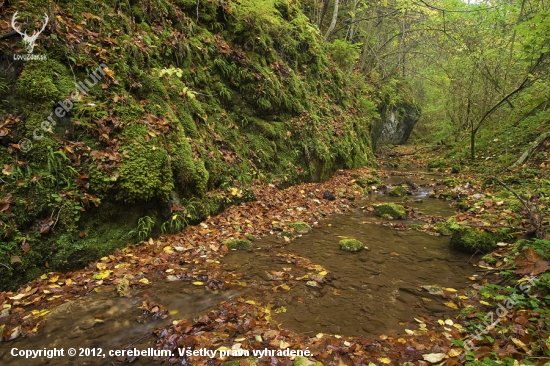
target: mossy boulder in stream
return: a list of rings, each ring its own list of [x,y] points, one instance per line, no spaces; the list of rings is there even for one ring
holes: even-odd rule
[[[451,217],[443,226],[445,230],[451,233],[451,238],[450,245],[459,249],[471,252],[481,251],[482,252],[489,252],[497,248],[497,242],[510,242],[513,238],[510,234],[510,229],[506,228],[492,229],[486,229],[478,227],[471,227],[459,224]]]
[[[354,175],[354,180],[353,182],[362,188],[366,188],[368,186],[381,184],[383,182],[377,177],[371,177],[358,175]]]
[[[341,249],[345,251],[354,252],[361,251],[364,247],[363,243],[358,240],[354,239],[341,239],[339,243]]]
[[[405,188],[400,185],[398,185],[393,187],[388,191],[388,195],[396,197],[400,197],[408,195],[407,194],[407,192]]]
[[[312,229],[310,225],[304,222],[298,221],[300,222],[297,222],[290,224],[290,227],[294,229],[297,233],[301,234],[305,234],[309,233]]]
[[[387,219],[406,219],[406,211],[404,207],[400,205],[392,203],[382,203],[384,204],[373,205],[375,212],[377,215]]]
[[[242,239],[232,239],[234,240],[229,240],[225,242],[226,245],[228,249],[233,250],[231,249],[239,250],[243,250],[250,249],[252,246],[252,242],[248,240]]]

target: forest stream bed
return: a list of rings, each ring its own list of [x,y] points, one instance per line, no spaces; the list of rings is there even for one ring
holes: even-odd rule
[[[273,320],[283,327],[304,337],[315,337],[320,334],[375,339],[382,335],[401,336],[419,319],[454,319],[458,313],[456,306],[450,306],[444,293],[468,286],[475,270],[470,264],[476,262],[471,255],[449,248],[448,239],[412,230],[396,230],[380,224],[384,221],[364,208],[374,202],[397,202],[401,200],[376,191],[355,202],[354,209],[322,219],[309,234],[296,236],[291,242],[280,235],[271,235],[254,242],[251,251],[231,251],[221,259],[221,271],[236,277],[240,280],[229,289],[213,291],[171,278],[166,282],[155,282],[144,289],[133,289],[124,297],[119,297],[114,287],[58,306],[47,317],[43,333],[29,338],[20,338],[14,342],[5,342],[0,345],[0,363],[7,365],[19,365],[22,360],[9,355],[13,347],[35,349],[61,347],[115,349],[156,347],[152,331],[178,319],[198,320],[211,310],[219,309],[234,301],[243,304],[268,304]],[[451,215],[454,211],[446,201],[428,197],[432,189],[433,181],[442,177],[425,176],[420,172],[394,172],[387,175],[382,184],[397,185],[406,177],[418,187],[411,196],[413,209],[419,217]],[[99,365],[118,360],[117,358],[73,357],[64,363],[58,359],[36,358],[25,365]],[[340,250],[338,243],[341,238],[356,238],[367,247],[357,254]],[[122,357],[117,361],[136,361],[140,364],[147,364],[145,359],[138,360]],[[408,218],[405,223],[419,222]],[[166,329],[156,334],[166,334]]]

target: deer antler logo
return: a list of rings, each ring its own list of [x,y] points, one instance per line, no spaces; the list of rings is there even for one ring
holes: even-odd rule
[[[27,53],[31,54],[34,49],[34,44],[39,35],[43,32],[48,23],[49,19],[48,15],[44,12],[45,21],[42,28],[38,31],[34,30],[31,36],[27,35],[27,31],[21,32],[16,26],[16,21],[18,12],[16,11],[13,16],[11,24],[13,29],[19,34],[23,37],[23,41],[26,45],[27,49]]]

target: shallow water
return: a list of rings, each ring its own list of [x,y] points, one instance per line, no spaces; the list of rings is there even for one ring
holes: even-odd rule
[[[121,298],[115,290],[91,294],[80,300],[68,302],[54,309],[48,316],[44,332],[36,336],[11,342],[0,343],[0,365],[22,365],[26,366],[43,365],[106,365],[117,360],[106,353],[110,350],[121,350],[140,339],[136,348],[143,349],[154,346],[155,336],[146,337],[153,329],[168,325],[174,319],[191,319],[206,313],[223,301],[237,295],[236,291],[215,292],[177,281],[166,283],[156,283],[147,289],[133,291],[130,298]],[[29,349],[36,350],[43,349],[64,348],[66,353],[69,347],[101,349],[107,357],[59,357],[51,359],[44,357],[29,359],[11,356],[10,352],[13,347],[20,349]],[[153,301],[166,307],[171,312],[167,318],[154,320],[143,317],[143,312],[139,308],[145,300]],[[101,319],[102,323],[95,320]]]
[[[474,273],[473,267],[468,264],[472,256],[449,249],[449,238],[437,237],[414,231],[400,231],[363,222],[368,214],[358,211],[353,213],[335,216],[323,223],[323,227],[297,239],[289,244],[285,250],[296,253],[327,269],[336,279],[318,288],[308,287],[304,281],[286,293],[273,295],[272,301],[278,306],[283,306],[287,311],[274,316],[285,327],[303,334],[314,335],[320,332],[344,335],[373,337],[382,334],[403,334],[405,327],[399,322],[409,322],[426,315],[444,318],[457,315],[452,309],[444,305],[441,296],[431,295],[425,290],[420,289],[420,285],[438,285],[442,287],[463,288],[469,283],[468,277]],[[270,254],[270,247],[282,244],[272,237],[258,242],[261,249],[253,253],[230,253],[225,260],[233,269],[243,273],[246,279],[267,286],[265,271],[289,267]],[[358,253],[351,253],[340,250],[338,243],[341,237],[351,237],[359,240],[369,248]]]

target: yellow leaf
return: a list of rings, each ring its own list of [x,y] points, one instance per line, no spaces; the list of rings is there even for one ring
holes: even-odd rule
[[[248,304],[255,305],[256,304],[254,300],[248,300],[244,302]]]
[[[25,292],[30,292],[32,288],[31,286],[27,286],[27,289],[26,287]]]
[[[445,322],[441,319],[439,319],[438,322],[440,325],[445,325]]]
[[[96,266],[97,268],[97,269],[101,271],[106,269],[107,266],[106,263],[99,262],[99,264],[98,262]]]
[[[392,361],[388,358],[382,357],[384,358],[378,358],[378,361],[385,364],[390,364],[391,362]]]
[[[147,278],[143,277],[145,278],[139,279],[141,280],[137,281],[143,284],[149,284],[150,282]]]
[[[15,296],[11,297],[8,298],[14,300],[19,300],[25,297],[26,296],[28,296],[24,293],[22,293]]]
[[[447,301],[449,302],[445,302],[444,305],[453,309],[458,310],[458,306],[453,302],[451,301]]]
[[[458,349],[454,349],[454,347],[452,350],[451,348],[447,354],[450,357],[455,357],[461,354],[462,352],[462,351]]]
[[[481,303],[480,304],[487,306],[491,306],[491,304],[483,300],[479,302]]]
[[[97,280],[102,280],[108,277],[112,272],[111,270],[105,270],[93,275],[93,278]]]
[[[398,342],[401,343],[405,344],[407,342],[404,338],[400,338],[399,337]]]
[[[324,276],[329,272],[325,271],[321,271],[319,274],[319,275]]]
[[[443,289],[449,292],[454,292],[452,293],[457,292],[457,290],[453,288],[445,288]]]
[[[70,286],[73,282],[71,279],[68,279],[65,281],[66,285]]]
[[[191,283],[194,285],[199,286],[203,285],[205,284],[201,281],[196,281]]]
[[[46,274],[44,274],[39,277],[42,279],[47,279],[48,278]]]
[[[173,315],[172,316],[177,314],[178,312],[178,310],[170,310],[169,313],[169,315]]]
[[[164,252],[165,252],[169,254],[173,254],[174,252],[172,248],[173,247],[167,246],[166,246],[163,248]]]

